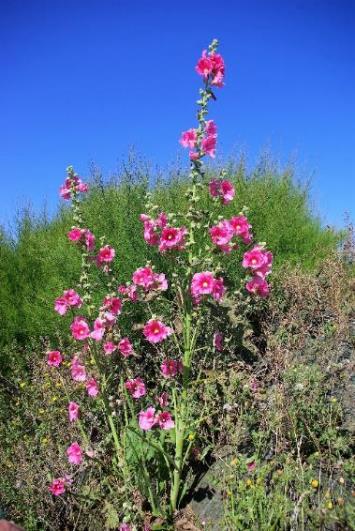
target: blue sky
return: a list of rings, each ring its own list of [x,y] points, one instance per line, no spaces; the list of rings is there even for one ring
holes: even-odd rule
[[[220,50],[226,61],[226,87],[220,91],[210,114],[219,125],[219,151],[224,157],[246,149],[251,164],[266,146],[283,162],[296,158],[302,178],[312,177],[312,192],[315,206],[325,223],[342,225],[345,210],[355,214],[355,2],[346,0],[268,1],[263,0],[186,2],[122,0],[110,1],[0,0],[0,165],[1,171],[0,224],[9,224],[18,208],[30,202],[37,211],[45,202],[52,213],[58,203],[57,193],[67,165],[72,163],[83,176],[88,174],[90,162],[94,161],[107,175],[115,170],[132,145],[154,164],[165,165],[184,155],[178,144],[179,132],[195,125],[195,103],[199,82],[194,67],[202,49],[216,36],[220,41]]]

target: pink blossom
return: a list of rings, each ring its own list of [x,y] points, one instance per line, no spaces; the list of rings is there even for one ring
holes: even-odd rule
[[[96,318],[94,322],[94,330],[90,333],[90,337],[96,341],[101,341],[104,335],[105,331],[105,320],[104,320],[100,318]]]
[[[147,243],[152,246],[157,246],[159,243],[159,235],[158,230],[162,229],[166,226],[167,222],[167,217],[165,213],[161,212],[157,218],[153,219],[149,216],[145,214],[140,214],[140,219],[144,225],[144,238]]]
[[[156,423],[155,407],[148,407],[146,411],[141,411],[139,414],[139,425],[141,429],[147,431],[151,429]]]
[[[158,422],[160,428],[164,430],[168,430],[174,428],[175,424],[170,413],[166,411],[164,411],[159,413],[156,417],[156,422]]]
[[[54,308],[56,312],[60,315],[65,315],[68,309],[68,305],[66,301],[63,296],[59,297],[55,300]]]
[[[62,357],[61,353],[58,351],[48,351],[47,354],[47,364],[50,366],[58,367],[61,363],[63,358]]]
[[[120,526],[119,531],[132,531],[132,527],[128,524],[126,523],[122,523]]]
[[[155,319],[150,319],[146,324],[143,329],[143,333],[146,339],[151,343],[155,344],[161,342],[167,338],[167,337],[173,333],[173,330],[160,321]]]
[[[161,233],[159,246],[159,250],[162,252],[175,249],[178,250],[183,250],[185,243],[185,237],[187,233],[187,229],[184,227],[177,228],[175,227],[164,227]]]
[[[212,295],[213,298],[218,301],[221,299],[225,291],[224,283],[222,278],[215,278],[213,273],[207,271],[205,272],[197,273],[193,275],[191,286],[191,292],[194,302],[198,304],[201,300],[201,297],[205,295]]]
[[[82,451],[80,445],[76,442],[74,442],[68,447],[66,452],[68,457],[68,461],[72,464],[79,465],[82,461]]]
[[[213,68],[213,64],[210,58],[207,54],[207,50],[203,50],[201,58],[199,59],[195,68],[197,73],[203,77],[205,79],[207,79],[212,73]]]
[[[195,161],[199,159],[201,155],[200,154],[200,153],[195,151],[191,151],[190,150],[189,155],[190,160]]]
[[[118,348],[120,352],[124,357],[128,357],[133,354],[133,346],[130,341],[129,338],[125,337],[121,339],[118,345]]]
[[[267,281],[263,278],[259,276],[254,276],[253,278],[246,283],[246,288],[249,293],[252,293],[258,295],[262,298],[266,298],[269,294],[269,287]]]
[[[220,301],[224,294],[226,290],[225,290],[223,278],[217,278],[214,283],[212,292],[212,296],[216,301]]]
[[[72,336],[77,340],[84,340],[88,338],[90,334],[90,329],[88,324],[85,318],[81,316],[76,316],[73,321],[70,328],[71,328]]]
[[[97,256],[97,263],[99,266],[105,263],[109,263],[113,261],[115,257],[115,249],[108,245],[104,246],[105,247],[100,248],[99,252]]]
[[[133,274],[132,279],[133,283],[144,288],[146,290],[153,286],[155,278],[155,275],[153,271],[150,267],[141,267],[136,270]]]
[[[79,405],[76,403],[71,401],[68,406],[69,420],[71,422],[73,422],[77,420],[79,415]]]
[[[243,267],[251,269],[254,275],[261,276],[259,277],[263,278],[271,272],[271,268],[272,262],[273,257],[271,252],[267,251],[261,246],[257,245],[252,249],[244,254],[242,263]]]
[[[93,233],[88,229],[85,229],[84,235],[85,243],[87,251],[93,251],[93,250],[95,246],[95,237]]]
[[[205,271],[207,272],[195,273],[192,279],[191,288],[192,295],[195,297],[200,297],[201,295],[212,294],[213,287],[215,278],[212,272]]]
[[[228,221],[222,220],[216,225],[211,227],[209,230],[212,242],[219,247],[222,251],[226,252],[230,252],[232,249],[230,242],[233,237],[233,232]]]
[[[230,181],[226,180],[222,180],[221,183],[221,194],[222,202],[223,204],[227,204],[232,201],[235,195],[235,189],[233,185]]]
[[[111,341],[109,341],[105,343],[104,342],[103,349],[106,355],[110,355],[111,354],[116,350],[117,350],[117,345],[116,345]]]
[[[197,140],[197,134],[195,129],[190,129],[182,133],[180,140],[180,144],[185,148],[189,148],[193,149],[195,147]]]
[[[67,200],[71,199],[72,190],[74,189],[76,193],[81,192],[87,192],[88,190],[88,185],[82,181],[79,177],[75,176],[73,177],[67,177],[64,183],[60,188],[60,192],[59,190],[60,195],[63,199]]]
[[[96,397],[99,393],[99,389],[97,381],[93,378],[90,378],[86,383],[86,389],[89,396]]]
[[[70,289],[65,291],[64,290],[63,297],[69,307],[70,306],[80,308],[82,304],[82,300],[78,293],[74,290]]]
[[[229,223],[235,235],[243,238],[244,239],[250,235],[249,230],[250,232],[251,226],[246,217],[242,215],[238,216],[235,216],[230,219]]]
[[[59,496],[65,492],[65,478],[57,478],[53,480],[51,484],[48,488],[51,493],[55,496]]]
[[[122,305],[122,300],[117,297],[106,296],[103,302],[103,308],[108,311],[115,315],[119,315],[121,313]]]
[[[218,179],[212,179],[209,184],[209,192],[212,197],[220,197],[222,204],[226,205],[233,200],[235,194],[235,190],[234,186],[231,181]]]
[[[138,378],[128,380],[125,384],[126,389],[127,389],[133,398],[137,399],[145,395],[146,393],[146,388],[145,384],[142,379],[138,377]]]
[[[224,337],[222,333],[218,331],[216,331],[213,336],[213,345],[215,349],[219,351],[223,351],[223,343]]]
[[[73,227],[67,234],[69,240],[76,242],[80,241],[82,237],[82,229],[75,227]]]
[[[255,461],[253,461],[247,464],[247,468],[248,472],[251,472],[255,470],[256,466],[256,465]]]
[[[167,406],[169,402],[169,397],[167,392],[162,392],[160,396],[158,396],[156,400],[161,408],[167,407]]]
[[[126,295],[132,302],[136,302],[138,299],[137,287],[134,285],[129,284],[127,285],[120,285],[118,288],[118,292],[123,295]]]
[[[204,153],[210,156],[212,157],[210,158],[215,158],[216,154],[216,143],[217,139],[216,135],[208,135],[202,139],[201,146],[202,149]]]
[[[171,359],[166,358],[162,363],[161,366],[161,372],[164,378],[165,378],[175,377],[179,371],[181,373],[183,370],[183,366],[181,362],[182,361],[178,361]]]
[[[210,80],[211,84],[220,88],[224,85],[225,66],[224,61],[221,55],[215,52],[211,52],[207,54],[206,50],[202,51],[202,56],[199,60],[196,66],[196,70],[198,74],[202,76],[204,80]]]
[[[76,356],[72,359],[71,366],[71,375],[73,379],[74,380],[78,382],[84,382],[86,379],[86,373],[85,366],[80,363],[78,357]]]

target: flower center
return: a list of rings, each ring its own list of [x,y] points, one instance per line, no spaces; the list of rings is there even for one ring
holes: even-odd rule
[[[253,266],[254,265],[258,262],[257,261],[254,257],[251,262],[252,262]]]
[[[157,327],[155,327],[153,331],[154,334],[158,334],[160,331],[161,330]]]
[[[205,281],[202,283],[202,287],[206,288],[207,286],[208,288],[208,283],[209,282]]]

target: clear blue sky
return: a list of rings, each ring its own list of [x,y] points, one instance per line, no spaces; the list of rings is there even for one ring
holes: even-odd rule
[[[194,108],[199,81],[194,69],[197,58],[213,37],[217,37],[227,65],[226,84],[210,114],[219,126],[221,153],[227,156],[244,146],[252,162],[266,145],[284,162],[295,155],[305,177],[313,175],[313,199],[325,222],[341,226],[344,211],[349,210],[355,218],[355,2],[351,0],[294,0],[204,1],[118,0],[114,1],[0,0],[0,166],[1,172],[0,223],[9,223],[16,209],[29,202],[38,210],[46,201],[52,213],[58,203],[57,194],[66,166],[71,163],[82,175],[87,175],[90,161],[95,161],[106,174],[113,171],[132,145],[154,163],[162,165],[174,161],[182,150],[178,144],[179,132],[194,125]]]

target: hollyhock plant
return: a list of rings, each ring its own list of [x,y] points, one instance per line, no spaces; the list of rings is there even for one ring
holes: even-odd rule
[[[47,364],[50,366],[55,367],[59,367],[63,359],[61,353],[58,351],[50,351],[48,352],[47,353]]]
[[[164,341],[167,337],[173,333],[173,330],[160,321],[156,319],[150,319],[146,324],[143,329],[143,333],[146,339],[151,343],[155,344]]]
[[[77,442],[73,442],[67,449],[67,451],[66,451],[69,463],[76,465],[80,465],[82,461],[82,450],[80,446]]]
[[[122,507],[133,499],[139,499],[141,508],[146,507],[148,516],[161,517],[163,526],[173,523],[193,473],[189,468],[194,447],[190,435],[208,429],[208,396],[204,388],[210,372],[236,362],[244,336],[242,328],[248,325],[251,307],[269,294],[268,276],[271,272],[273,256],[264,244],[254,243],[250,224],[246,216],[247,208],[239,204],[234,185],[223,168],[212,181],[206,177],[204,162],[208,156],[215,158],[217,151],[217,124],[209,115],[209,106],[215,99],[215,87],[223,87],[225,68],[223,57],[217,52],[218,41],[214,41],[198,60],[196,70],[201,77],[196,124],[181,134],[180,144],[189,151],[190,163],[189,179],[182,182],[180,190],[186,200],[176,202],[176,212],[164,212],[158,202],[160,194],[148,188],[143,212],[139,216],[146,253],[141,262],[118,264],[119,282],[111,265],[116,256],[115,249],[106,243],[105,235],[98,234],[100,245],[95,246],[95,237],[87,226],[80,193],[88,189],[70,167],[60,195],[71,202],[74,226],[67,228],[68,240],[81,255],[81,273],[77,286],[62,293],[55,301],[55,310],[61,315],[77,312],[70,325],[71,341],[65,336],[58,343],[64,345],[70,363],[62,363],[55,350],[47,354],[47,364],[58,367],[65,392],[68,415],[77,439],[65,450],[70,464],[80,465],[86,455],[85,466],[75,476],[81,493],[83,483],[92,476],[90,467],[103,465],[93,476],[101,477],[109,493],[118,491]],[[130,511],[128,518],[117,505],[118,518],[135,522],[127,528],[144,528],[143,521],[139,521],[141,511]],[[54,495],[63,494],[68,483],[64,474],[48,487]],[[221,213],[225,205],[236,206],[229,220]],[[209,193],[215,200],[206,202]]]
[[[155,408],[153,407],[148,407],[146,411],[141,411],[139,414],[139,426],[142,430],[147,431],[151,430],[156,424],[157,422],[155,412]]]
[[[133,398],[137,399],[145,395],[146,393],[146,388],[145,384],[142,379],[138,377],[139,378],[132,379],[125,382],[125,387],[129,392]]]
[[[70,422],[74,422],[78,419],[79,415],[79,406],[76,402],[70,401],[68,407],[69,420]]]

